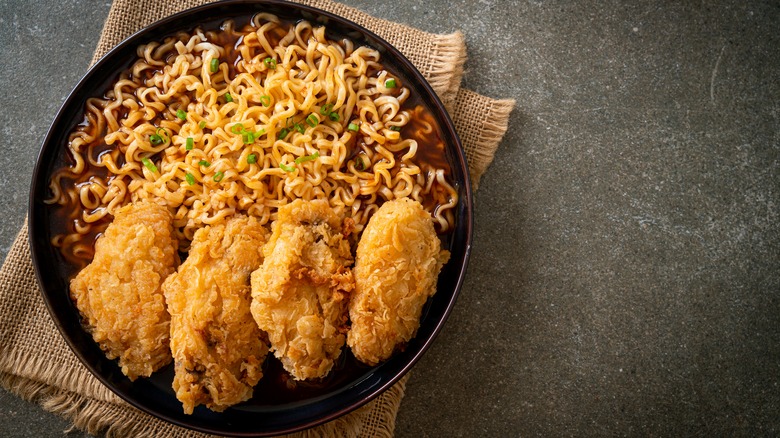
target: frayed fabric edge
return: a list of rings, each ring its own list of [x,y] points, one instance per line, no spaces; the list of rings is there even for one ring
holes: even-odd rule
[[[469,164],[471,171],[471,182],[473,191],[477,189],[482,175],[485,173],[495,157],[495,153],[508,128],[509,117],[516,103],[514,99],[503,99],[499,100],[492,100],[490,108],[485,114],[485,118],[481,125],[477,141],[470,150],[472,157]]]
[[[452,113],[463,74],[467,55],[464,35],[460,31],[450,34],[436,36],[433,52],[437,54],[432,59],[431,73],[428,81],[441,100],[448,112]]]

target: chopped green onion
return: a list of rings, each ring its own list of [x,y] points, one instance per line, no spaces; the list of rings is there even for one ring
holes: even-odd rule
[[[186,147],[185,145],[186,150],[192,150],[194,146],[194,141],[192,137],[188,137],[186,140]]]
[[[213,181],[218,182],[219,182],[223,179],[224,175],[224,173],[220,171],[216,173],[213,178]]]
[[[167,141],[169,137],[166,130],[163,128],[157,128],[155,134],[150,135],[150,141],[153,145],[157,145],[163,143]],[[162,130],[162,135],[161,133]]]
[[[305,129],[303,125],[299,123],[297,123],[293,126],[295,130],[302,134],[305,133]]]
[[[284,139],[287,135],[289,132],[290,131],[286,128],[283,128],[279,133],[277,137],[277,139]]]
[[[385,85],[386,88],[394,88],[396,87],[396,83],[395,79],[391,79],[393,78],[386,80]]]
[[[242,133],[242,139],[245,145],[246,144],[250,144],[254,143],[257,138],[263,134],[264,134],[264,130],[261,130],[256,132],[246,131]]]
[[[312,127],[316,127],[319,123],[319,121],[318,117],[314,114],[310,114],[306,119],[307,124]]]
[[[349,123],[347,130],[355,132],[359,131],[359,125],[355,123]]]
[[[227,103],[233,102],[233,99],[230,93],[225,93],[225,99]]]
[[[152,161],[145,157],[143,159],[142,157],[142,162],[146,168],[152,172],[157,172],[157,168]]]
[[[250,154],[247,158],[247,163],[250,164],[255,164],[257,161],[257,155],[255,154]]]
[[[198,125],[200,129],[204,129],[206,126],[206,121],[203,121],[203,120],[198,124],[200,125]]]
[[[316,152],[311,155],[300,157],[295,159],[294,161],[296,164],[300,164],[304,162],[316,160],[319,156],[319,152]]]
[[[329,114],[334,105],[329,103],[325,105],[320,108],[320,114],[325,115]]]
[[[258,138],[265,133],[265,129],[261,129],[255,132],[248,130],[240,123],[237,123],[231,127],[230,130],[233,134],[240,135],[242,136],[242,140],[244,144],[250,144],[254,142]]]
[[[178,109],[176,113],[177,117],[182,120],[186,120],[187,114],[184,110],[180,109]]]
[[[210,72],[212,73],[216,73],[218,70],[219,65],[219,61],[217,58],[213,58],[210,62]]]
[[[209,167],[211,163],[205,160],[200,160],[198,163],[200,166]]]
[[[363,160],[360,156],[357,156],[355,161],[355,165],[356,169],[361,171],[364,170],[365,170],[365,164]]]
[[[195,180],[194,176],[190,173],[188,173],[185,176],[186,180],[190,186],[195,184]]]
[[[277,64],[276,60],[270,57],[268,57],[264,59],[264,62],[269,69],[274,70],[276,69]]]
[[[237,123],[230,128],[232,129],[230,129],[233,134],[237,134],[237,135],[243,132],[244,130],[244,128],[242,124],[241,123]]]
[[[288,166],[283,163],[280,163],[280,168],[286,172],[291,172],[296,169],[295,168],[294,166]]]
[[[401,131],[401,127],[397,126],[391,126],[389,129],[392,131],[398,132]]]
[[[266,107],[270,106],[270,96],[264,95],[259,98],[259,99],[261,103],[264,107]]]
[[[338,113],[336,112],[331,112],[329,115],[330,120],[335,122],[339,121],[340,117]]]

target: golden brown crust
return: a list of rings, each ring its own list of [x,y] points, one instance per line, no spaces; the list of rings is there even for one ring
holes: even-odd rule
[[[439,272],[449,257],[449,252],[441,250],[441,245],[434,228],[432,219],[419,202],[407,199],[386,202],[371,218],[358,244],[354,272],[356,287],[349,304],[351,324],[347,342],[356,358],[369,365],[375,365],[389,358],[398,347],[406,343],[415,335],[419,325],[422,309],[428,298],[434,295]]]
[[[172,360],[169,345],[169,328],[170,318],[165,306],[161,286],[165,278],[174,271],[178,257],[176,252],[177,244],[173,237],[172,217],[167,208],[148,201],[142,201],[128,205],[118,210],[113,221],[95,244],[95,256],[92,262],[70,282],[71,296],[83,317],[86,328],[110,359],[118,358],[123,373],[133,380],[140,376],[147,377]]]
[[[352,262],[349,243],[341,232],[344,226],[342,218],[335,214],[326,201],[309,201],[297,200],[280,209],[269,241],[264,250],[265,259],[262,266],[252,274],[252,313],[259,327],[268,333],[272,349],[287,371],[297,380],[323,377],[330,371],[345,342],[348,297],[354,286],[352,272],[348,267]]]
[[[261,367],[268,350],[263,338],[250,313],[250,299],[249,276],[262,262],[262,248],[268,238],[268,232],[255,218],[239,216],[221,224],[203,228],[195,233],[187,260],[165,282],[163,288],[171,317],[171,347],[175,361],[175,374],[173,386],[186,414],[191,414],[197,405],[202,404],[215,411],[222,411],[228,407],[251,398],[254,386],[262,376]]]

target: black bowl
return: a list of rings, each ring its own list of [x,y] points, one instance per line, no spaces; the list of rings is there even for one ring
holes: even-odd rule
[[[94,375],[120,397],[141,410],[175,424],[208,433],[238,436],[259,436],[289,433],[317,425],[345,414],[367,403],[399,380],[419,359],[432,343],[451,310],[462,284],[471,247],[472,229],[472,198],[465,155],[451,120],[430,86],[412,64],[396,49],[375,34],[343,18],[311,7],[277,1],[228,1],[194,8],[159,21],[123,41],[92,67],[70,94],[56,116],[43,143],[33,174],[29,207],[29,226],[32,257],[44,300],[54,322],[75,354]],[[440,274],[437,293],[426,306],[417,335],[402,352],[376,367],[355,366],[341,371],[324,386],[305,388],[292,398],[263,389],[263,379],[256,389],[254,398],[220,413],[213,412],[201,406],[191,415],[185,415],[171,387],[173,368],[169,366],[149,378],[132,382],[121,373],[116,361],[108,360],[89,334],[81,326],[79,313],[69,298],[68,285],[70,272],[59,251],[49,243],[52,235],[53,208],[42,201],[50,196],[48,185],[52,172],[64,165],[69,133],[81,122],[86,100],[99,95],[133,62],[139,45],[160,40],[179,31],[190,31],[199,26],[205,29],[216,28],[227,19],[244,20],[259,12],[270,12],[284,20],[295,21],[302,19],[327,26],[330,38],[347,37],[360,45],[368,45],[380,51],[385,66],[400,77],[438,122],[441,137],[447,146],[445,152],[460,199],[456,214],[456,229],[446,236],[444,244],[452,253],[451,258]],[[346,347],[341,361],[355,362]],[[273,367],[275,359],[270,359],[265,367]]]

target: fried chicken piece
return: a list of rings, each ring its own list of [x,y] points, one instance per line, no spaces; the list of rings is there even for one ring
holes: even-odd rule
[[[297,380],[318,378],[327,375],[340,354],[345,341],[348,296],[355,284],[349,266],[352,262],[350,247],[342,228],[351,226],[335,213],[326,201],[310,201],[296,200],[279,209],[270,240],[264,249],[265,260],[260,268],[252,274],[252,314],[259,327],[268,333],[272,350],[288,372]]]
[[[357,248],[354,272],[356,288],[350,299],[349,308],[351,327],[348,334],[347,343],[358,360],[369,365],[375,365],[389,358],[395,350],[414,337],[419,326],[422,309],[428,298],[435,294],[438,274],[449,258],[449,252],[441,250],[441,243],[435,232],[432,218],[419,202],[409,199],[399,199],[384,203],[372,217],[364,230]]]
[[[163,289],[171,317],[171,348],[175,361],[175,374],[173,386],[186,414],[191,414],[196,406],[204,404],[210,409],[218,412],[252,397],[254,387],[262,376],[262,364],[268,351],[264,338],[251,316],[249,276],[262,262],[262,250],[269,233],[255,218],[242,216],[230,219],[225,223],[202,228],[194,234],[188,257],[178,270],[165,281]]]
[[[94,260],[77,274],[70,282],[70,295],[82,315],[84,324],[109,359],[119,358],[119,365],[123,373],[132,381],[140,376],[147,377],[171,361],[171,354],[169,346],[169,329],[170,317],[166,309],[161,286],[166,277],[175,270],[178,258],[171,215],[167,208],[149,201],[128,204],[117,211],[113,221],[95,244]]]

